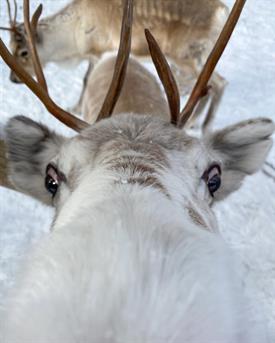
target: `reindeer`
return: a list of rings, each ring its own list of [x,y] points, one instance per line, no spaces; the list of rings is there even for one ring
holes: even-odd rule
[[[183,130],[196,105],[196,98],[204,94],[206,85],[246,1],[237,0],[225,27],[192,93],[190,100],[182,111],[178,112],[178,92],[169,66],[149,30],[145,33],[154,62],[166,91],[170,110],[171,122],[152,115],[124,113],[111,117],[125,75],[130,48],[130,38],[133,3],[129,0],[125,3],[120,47],[111,84],[95,124],[90,125],[59,108],[50,98],[42,71],[35,57],[38,83],[19,65],[0,39],[0,54],[5,61],[43,102],[49,111],[64,123],[79,132],[75,137],[67,138],[56,134],[43,125],[21,116],[11,119],[6,126],[8,156],[11,180],[16,187],[55,207],[56,213],[51,232],[30,254],[1,324],[3,342],[188,342],[193,343],[216,342],[230,343],[235,342],[250,343],[267,342],[264,333],[255,325],[251,325],[247,301],[243,294],[238,264],[229,248],[217,233],[218,225],[211,207],[212,203],[222,199],[239,188],[245,176],[255,173],[263,163],[272,144],[271,139],[275,126],[270,119],[262,118],[245,121],[215,132],[207,132],[201,140],[190,136]],[[26,27],[31,27],[25,16]],[[25,0],[25,13],[29,9]]]
[[[152,73],[149,72],[139,61],[132,57],[130,57],[128,62],[127,71],[121,93],[114,108],[113,114],[125,113],[134,111],[136,113],[159,116],[167,120],[169,119],[169,109],[159,84]],[[82,112],[85,113],[85,120],[90,123],[94,123],[104,100],[104,94],[110,83],[114,66],[116,60],[116,56],[107,56],[97,63],[89,75],[83,96],[82,106],[84,107]],[[8,179],[8,173],[6,153],[6,146],[0,135],[0,186],[8,188],[15,189]],[[133,99],[132,95],[133,93],[137,94]]]
[[[170,58],[177,77],[182,95],[189,93],[228,15],[228,8],[219,0],[136,0],[134,9],[135,19],[133,25],[133,34],[132,53],[137,56],[144,57],[148,56],[148,48],[143,33],[144,27],[148,27],[154,34],[166,56]],[[122,0],[74,0],[64,8],[55,14],[40,20],[41,9],[36,12],[31,20],[37,45],[37,49],[43,66],[50,62],[58,62],[79,61],[85,59],[92,59],[91,67],[104,52],[116,49],[119,39],[119,22],[121,15],[121,6]],[[26,33],[23,23],[17,24],[16,19],[16,8],[14,17],[12,18],[9,1],[7,0],[9,10],[10,28],[2,28],[11,31],[11,39],[10,43],[11,49],[18,62],[28,71],[33,74],[33,66],[26,37]],[[225,80],[215,72],[210,82],[210,87],[193,114],[194,120],[200,115],[209,104],[203,129],[206,128],[213,118],[224,91]],[[85,108],[82,104],[83,95],[78,104],[74,108],[75,112]],[[10,79],[14,82],[21,82],[15,73],[11,72]],[[84,112],[84,118],[89,115]]]
[[[133,112],[137,114],[146,114],[161,117],[164,119],[169,120],[169,109],[159,84],[153,74],[148,71],[139,61],[132,57],[130,57],[128,62],[127,71],[120,95],[114,108],[113,115],[123,113],[128,113]],[[85,113],[85,120],[90,123],[94,123],[96,120],[104,99],[104,94],[110,83],[116,60],[116,56],[108,56],[102,58],[89,73],[89,76],[86,81],[85,92],[84,90],[82,105],[83,106],[82,113]],[[136,94],[133,98],[132,94]]]
[[[143,114],[158,116],[162,117],[167,120],[169,119],[169,109],[159,84],[153,74],[148,71],[141,63],[131,56],[128,62],[127,71],[120,95],[114,108],[113,114],[132,112]],[[82,104],[84,108],[82,112],[85,113],[85,120],[90,123],[94,123],[103,103],[105,93],[111,81],[112,73],[116,61],[116,57],[111,55],[103,58],[89,73],[89,78],[85,81],[87,82],[83,96]],[[0,186],[8,188],[15,189],[8,179],[8,173],[6,153],[6,146],[0,135]],[[137,95],[133,98],[132,96],[133,92]]]

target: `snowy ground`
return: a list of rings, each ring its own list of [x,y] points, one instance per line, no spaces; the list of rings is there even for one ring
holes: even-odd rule
[[[217,128],[249,117],[266,116],[275,119],[275,0],[248,0],[241,19],[232,39],[218,66],[218,71],[229,81],[215,124]],[[226,240],[239,255],[247,271],[244,282],[248,293],[259,307],[259,316],[267,322],[271,341],[275,342],[275,180],[267,177],[262,171],[256,175],[247,179],[240,191],[215,208],[223,235]],[[3,303],[7,289],[11,286],[21,257],[35,241],[48,231],[52,216],[52,211],[26,196],[0,188],[0,305]],[[66,134],[70,132],[48,115],[40,103],[25,87],[12,84],[8,79],[9,70],[0,60],[0,127],[4,125],[8,118],[17,114],[23,114],[46,123],[53,128]],[[81,81],[87,65],[83,63],[74,69],[72,73],[55,65],[49,65],[46,69],[46,75],[52,95],[62,107],[70,107],[75,103],[81,88]],[[65,0],[44,0],[45,13],[53,12],[64,4]],[[0,14],[1,26],[7,23],[5,1],[0,1]],[[271,164],[275,165],[275,149],[274,147],[268,159]],[[275,176],[275,171],[265,165],[265,169]],[[226,0],[227,5],[232,6],[234,0]],[[1,36],[7,40],[8,36],[1,32]],[[39,1],[32,1],[33,5]]]

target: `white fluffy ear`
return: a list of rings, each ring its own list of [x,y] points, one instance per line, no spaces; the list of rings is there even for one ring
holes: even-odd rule
[[[264,118],[258,118],[250,120],[244,121],[213,133],[209,136],[206,139],[208,145],[216,157],[222,164],[222,184],[220,188],[215,194],[215,199],[219,200],[224,198],[229,194],[239,188],[245,176],[257,172],[263,164],[272,145],[272,141],[271,136],[275,130],[275,125],[271,120]]]
[[[9,176],[10,180],[18,190],[30,195],[47,204],[51,204],[51,196],[47,191],[44,184],[45,180],[45,170],[47,165],[58,152],[65,138],[50,131],[44,125],[37,123],[26,117],[22,116],[18,116],[9,120],[5,128],[8,158],[9,168]]]

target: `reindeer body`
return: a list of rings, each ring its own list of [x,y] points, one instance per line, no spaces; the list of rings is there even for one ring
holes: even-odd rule
[[[149,27],[160,44],[162,49],[165,54],[184,66],[186,60],[200,68],[205,60],[215,42],[228,14],[227,7],[218,0],[199,0],[193,1],[189,0],[181,1],[175,0],[171,1],[161,0],[137,0],[135,3],[134,12],[132,52],[139,56],[148,55],[148,49],[144,34],[144,28]],[[42,64],[52,61],[59,62],[76,58],[80,60],[94,55],[99,56],[103,53],[110,50],[116,50],[120,39],[120,29],[122,0],[111,1],[107,0],[100,1],[96,0],[75,0],[56,14],[40,20],[37,27],[37,47]],[[11,40],[12,50],[19,59],[19,53],[22,48],[27,48],[23,25],[19,24],[17,28],[22,36],[17,38],[13,33]]]
[[[133,37],[132,40],[132,53],[138,56],[148,56],[148,49],[144,33],[144,28],[150,28],[161,47],[165,55],[175,60],[179,65],[184,64],[188,60],[194,67],[201,68],[214,44],[221,29],[227,17],[228,13],[227,7],[218,0],[211,1],[199,0],[194,1],[188,0],[183,1],[149,0],[136,0],[134,8]],[[103,53],[107,50],[116,50],[119,43],[122,0],[106,1],[87,0],[79,2],[79,6],[83,6],[81,13],[87,11],[84,18],[81,17],[81,24],[75,27],[78,29],[77,36],[78,49],[82,55],[99,55]],[[71,3],[76,5],[78,1]],[[91,27],[91,23],[96,23],[92,26]]]
[[[132,46],[132,53],[138,56],[148,57],[148,49],[144,33],[144,27],[150,28],[160,45],[162,50],[171,60],[182,95],[189,93],[209,53],[215,42],[228,14],[228,8],[219,0],[186,0],[182,1],[176,0],[169,1],[165,0],[139,0],[135,1]],[[62,63],[72,61],[79,61],[88,58],[94,60],[101,56],[104,52],[117,49],[120,37],[120,27],[122,0],[111,1],[107,0],[76,0],[54,15],[40,20],[37,27],[37,48],[43,66],[48,62]],[[194,115],[194,119],[202,112],[210,100],[206,121],[211,121],[219,103],[225,86],[225,80],[215,72],[210,82],[211,86],[209,93],[202,102]],[[32,62],[28,53],[28,48],[24,28],[21,23],[17,28],[17,33],[11,35],[11,49],[18,60],[29,72],[33,72]],[[11,81],[20,82],[15,74],[11,72]],[[81,103],[78,108],[85,108]],[[87,116],[86,111],[83,116]]]
[[[128,113],[134,111],[135,113],[144,114],[144,113],[164,118],[169,121],[169,111],[166,100],[164,98],[159,84],[153,75],[140,63],[131,56],[128,63],[127,71],[121,93],[114,109],[113,115],[121,113]],[[81,112],[84,113],[84,118],[87,122],[91,123],[95,122],[103,102],[106,90],[110,85],[116,58],[115,56],[108,56],[101,59],[92,70],[87,72],[87,78],[82,98],[79,105],[82,106]]]

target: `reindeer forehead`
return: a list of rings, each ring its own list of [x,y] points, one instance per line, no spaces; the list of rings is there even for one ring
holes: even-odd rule
[[[182,131],[172,125],[167,121],[152,117],[152,116],[128,114],[122,114],[110,119],[102,121],[84,131],[81,137],[86,139],[92,141],[93,145],[99,148],[101,148],[104,144],[112,142],[123,143],[135,143],[137,144],[142,143],[158,145],[171,150],[175,149],[180,150],[190,148],[196,144],[196,139],[187,135]]]
[[[126,165],[132,165],[139,169],[143,168],[145,170],[171,167],[171,163],[175,160],[184,166],[191,165],[195,167],[193,156],[203,155],[201,142],[197,139],[189,136],[183,131],[176,128],[168,122],[153,118],[149,116],[126,114],[103,120],[82,131],[82,133],[64,143],[57,158],[59,167],[65,175],[70,176],[72,171],[77,171],[78,174],[85,170],[99,166],[104,166],[108,168],[126,167]]]
[[[20,24],[16,26],[16,30],[15,32],[11,32],[11,43],[15,44],[18,43],[26,43],[26,34],[25,29],[23,24]]]

